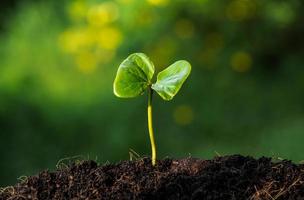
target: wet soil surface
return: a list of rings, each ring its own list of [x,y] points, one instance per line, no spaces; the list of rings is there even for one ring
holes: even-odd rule
[[[237,155],[230,156],[218,157],[211,160],[204,160],[192,158],[180,159],[181,160],[167,159],[158,161],[157,165],[153,167],[149,158],[145,158],[134,161],[124,161],[117,164],[110,164],[99,166],[93,161],[82,161],[61,168],[52,172],[48,171],[44,171],[35,176],[28,177],[14,186],[4,188],[0,189],[0,200],[14,200],[37,199],[41,200],[56,199],[76,200],[81,199],[91,200],[96,199],[170,199],[174,200],[183,199],[226,200],[240,200],[247,199],[255,200],[259,199],[298,200],[304,199],[304,165],[297,165],[285,160],[273,163],[270,158],[263,157],[259,159]]]

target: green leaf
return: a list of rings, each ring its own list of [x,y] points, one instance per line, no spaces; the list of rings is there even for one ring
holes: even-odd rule
[[[113,88],[114,94],[118,97],[126,98],[135,97],[139,95],[143,94],[146,89],[151,82],[154,72],[154,65],[146,55],[142,53],[136,53],[132,54],[120,64],[114,81]]]
[[[179,60],[181,61],[177,61],[164,70],[160,72],[157,76],[157,81],[156,83],[152,85],[152,89],[156,91],[164,100],[171,100],[177,93],[189,75],[191,71],[191,67],[190,63],[184,60]]]

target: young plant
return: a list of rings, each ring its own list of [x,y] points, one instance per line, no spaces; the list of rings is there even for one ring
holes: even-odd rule
[[[189,75],[191,71],[191,64],[184,60],[177,61],[162,71],[158,73],[156,82],[152,84],[152,80],[155,69],[153,64],[150,60],[145,54],[141,53],[133,53],[124,60],[120,65],[117,72],[113,87],[114,93],[117,97],[126,98],[130,98],[138,96],[143,94],[147,89],[148,95],[148,106],[147,110],[148,118],[148,128],[152,151],[152,165],[154,166],[156,162],[156,148],[154,138],[153,126],[152,119],[152,101],[153,91],[156,91],[163,99],[168,101],[172,99],[177,93]]]

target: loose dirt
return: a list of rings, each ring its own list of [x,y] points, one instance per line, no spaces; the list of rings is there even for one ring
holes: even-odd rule
[[[159,160],[156,166],[151,166],[151,162],[149,158],[144,158],[134,161],[124,161],[117,164],[109,164],[99,166],[95,161],[81,161],[59,169],[55,171],[43,171],[37,175],[29,177],[12,186],[0,189],[0,200],[20,200],[35,199],[44,200],[53,199],[72,200],[119,199],[123,200],[128,199],[169,199],[176,200],[183,199],[226,200],[256,200],[260,199],[279,200],[299,200],[304,199],[304,165],[298,165],[286,160],[278,162],[272,162],[270,158],[263,157],[258,159],[236,155],[231,156],[217,157],[211,160],[205,160],[192,158],[178,159],[180,160],[169,159]]]

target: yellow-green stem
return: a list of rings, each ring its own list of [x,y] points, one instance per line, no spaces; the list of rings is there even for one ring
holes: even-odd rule
[[[154,166],[156,162],[156,148],[154,138],[153,126],[152,115],[152,99],[153,91],[151,87],[149,87],[148,92],[148,123],[149,136],[150,138],[152,153],[152,165]]]

